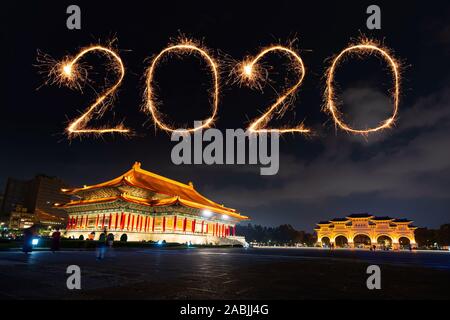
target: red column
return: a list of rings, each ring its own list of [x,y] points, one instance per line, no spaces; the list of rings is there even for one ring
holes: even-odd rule
[[[206,223],[206,234],[208,234],[208,233],[209,229],[208,231],[209,227],[209,223]]]
[[[87,228],[88,226],[89,215],[86,215],[85,223],[84,227]]]
[[[195,218],[192,223],[192,232],[195,233],[196,222]]]
[[[134,225],[135,215],[131,215],[131,230],[134,230]]]
[[[140,215],[137,215],[136,221],[137,219],[136,224],[136,230],[139,231],[140,225]]]
[[[173,231],[176,231],[177,221],[177,216],[174,216],[174,220]]]
[[[155,229],[155,217],[153,217],[152,220],[152,233]]]
[[[166,222],[166,218],[167,217],[163,216],[162,224],[162,228],[163,232],[165,232]]]
[[[187,218],[184,218],[183,223],[183,232],[186,232],[187,222]]]
[[[130,214],[127,214],[127,221],[126,226],[127,224],[126,229],[129,230],[130,218]]]
[[[204,222],[202,219],[201,228],[201,232],[203,235],[204,231]]]
[[[102,219],[101,229],[104,229],[105,215],[104,213]]]
[[[108,230],[111,229],[112,221],[112,215],[110,212],[108,226]]]
[[[140,215],[139,227],[139,231],[142,231],[143,219],[142,215],[141,217]]]
[[[95,229],[97,229],[99,220],[99,215],[97,215],[95,227]]]
[[[232,235],[235,236],[236,236],[236,226],[234,225],[232,229]]]
[[[147,232],[148,228],[148,216],[145,217],[144,232]]]
[[[114,229],[117,230],[118,218],[118,213],[115,213],[115,220]]]
[[[125,226],[125,215],[122,211],[121,215],[120,224],[121,222],[120,226],[121,224],[121,230],[123,230]]]
[[[78,217],[77,215],[75,221],[74,225],[74,229],[78,228],[77,227],[78,221]]]
[[[218,236],[220,236],[219,227],[219,223],[216,223],[216,236],[220,237]]]

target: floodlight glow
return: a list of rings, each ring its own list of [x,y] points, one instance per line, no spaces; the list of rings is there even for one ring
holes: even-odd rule
[[[202,215],[206,217],[210,217],[212,216],[212,212],[208,210],[203,210]]]

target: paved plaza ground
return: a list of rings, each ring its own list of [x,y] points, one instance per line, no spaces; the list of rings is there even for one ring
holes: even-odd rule
[[[414,252],[377,252],[350,250],[295,249],[191,249],[111,249],[102,261],[95,260],[95,251],[63,251],[55,253],[45,251],[33,252],[29,257],[18,251],[0,252],[0,299],[331,299],[359,298],[408,299],[450,299],[450,253]],[[374,263],[381,267],[382,290],[368,290],[366,286],[366,267]],[[78,265],[81,269],[81,290],[68,290],[66,286],[66,268],[70,265]]]

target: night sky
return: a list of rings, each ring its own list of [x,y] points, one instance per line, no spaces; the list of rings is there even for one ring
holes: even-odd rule
[[[111,1],[43,1],[3,3],[0,13],[1,54],[0,187],[4,188],[7,177],[30,178],[39,173],[57,176],[74,186],[99,182],[118,176],[130,168],[135,161],[140,161],[144,169],[184,182],[193,181],[197,189],[208,197],[250,216],[253,223],[268,225],[291,224],[296,228],[311,231],[316,222],[357,212],[369,212],[376,215],[413,219],[415,225],[433,227],[450,222],[450,104],[449,62],[450,46],[450,3],[443,1],[279,1],[269,2],[249,1],[124,1],[113,5]],[[170,158],[172,144],[169,134],[156,130],[150,117],[141,111],[144,82],[143,75],[150,58],[181,34],[199,40],[216,56],[228,62],[257,54],[261,48],[274,43],[286,44],[297,37],[294,45],[306,63],[307,74],[292,110],[283,118],[273,122],[272,126],[303,122],[317,133],[309,138],[298,134],[284,135],[280,142],[280,172],[274,176],[259,176],[259,166],[173,165]],[[399,117],[395,128],[364,138],[336,130],[330,117],[321,110],[327,59],[343,49],[361,34],[383,41],[402,62],[403,79]],[[57,59],[77,53],[80,48],[93,43],[105,44],[113,38],[128,71],[112,111],[93,124],[118,123],[121,119],[137,132],[134,137],[106,136],[100,138],[86,137],[69,141],[64,135],[65,123],[79,114],[95,96],[94,90],[86,86],[83,93],[55,86],[43,86],[45,79],[36,66],[37,49]],[[347,122],[357,125],[370,125],[386,118],[392,109],[389,93],[391,78],[384,62],[372,56],[364,60],[352,59],[343,65],[337,77]],[[210,110],[210,76],[203,62],[194,56],[181,59],[170,59],[158,69],[158,95],[170,120],[180,125],[205,118]],[[267,85],[263,93],[226,82],[227,69],[224,65],[217,129],[244,128],[277,96],[274,90],[280,91],[294,76],[285,67],[288,60],[282,56],[271,56],[265,60],[273,69],[271,86]],[[376,3],[382,8],[382,30],[370,31],[366,28],[366,6]],[[82,9],[82,30],[66,29],[66,7],[77,3]],[[88,58],[85,63],[96,64],[94,88],[102,84],[102,59]]]

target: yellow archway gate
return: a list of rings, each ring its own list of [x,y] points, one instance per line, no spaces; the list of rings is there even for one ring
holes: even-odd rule
[[[327,221],[323,221],[318,223],[315,229],[318,241],[317,245],[322,246],[322,239],[328,238],[332,244],[338,236],[342,236],[347,239],[349,247],[355,247],[354,238],[360,236],[368,237],[370,240],[370,245],[378,245],[378,238],[382,236],[390,237],[391,241],[390,246],[394,250],[401,249],[400,239],[405,238],[409,240],[409,244],[413,249],[417,246],[414,235],[414,231],[416,227],[412,226],[412,221],[405,219],[396,219],[388,217],[377,217],[370,214],[365,213],[361,214],[352,214],[344,218],[337,218]],[[370,246],[365,244],[364,247]]]

